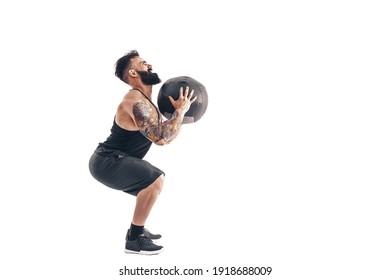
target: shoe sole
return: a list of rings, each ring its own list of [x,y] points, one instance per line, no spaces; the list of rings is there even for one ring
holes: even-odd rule
[[[162,249],[153,251],[134,251],[126,249],[125,248],[125,253],[131,254],[148,255],[156,255],[162,252],[163,251],[163,247]]]

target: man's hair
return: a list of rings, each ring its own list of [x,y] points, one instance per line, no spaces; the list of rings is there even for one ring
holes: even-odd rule
[[[139,53],[135,50],[131,50],[131,51],[127,53],[123,56],[117,60],[115,67],[115,76],[116,76],[121,80],[126,83],[128,83],[127,78],[127,72],[131,65],[130,64],[130,60],[135,57],[139,57]]]

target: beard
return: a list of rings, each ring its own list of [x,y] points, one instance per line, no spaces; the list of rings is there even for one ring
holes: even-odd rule
[[[154,73],[150,71],[137,71],[137,72],[140,76],[142,82],[146,85],[155,85],[161,82],[161,80],[158,75],[157,73]]]

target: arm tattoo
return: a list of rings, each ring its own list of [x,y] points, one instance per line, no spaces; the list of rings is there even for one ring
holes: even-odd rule
[[[171,119],[167,120],[163,122],[159,122],[157,117],[152,116],[152,106],[142,102],[138,102],[133,105],[133,112],[136,124],[142,134],[153,142],[157,142],[163,139],[167,144],[174,139],[177,135],[182,124],[183,116],[179,114],[175,111]]]

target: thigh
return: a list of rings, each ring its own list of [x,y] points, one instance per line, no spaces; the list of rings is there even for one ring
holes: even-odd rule
[[[106,157],[97,155],[92,160],[92,164],[90,163],[91,174],[100,182],[109,187],[118,190],[120,190],[133,195],[137,195],[138,192],[152,184],[160,175],[165,173],[145,160],[128,156],[119,155],[119,156]]]

